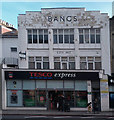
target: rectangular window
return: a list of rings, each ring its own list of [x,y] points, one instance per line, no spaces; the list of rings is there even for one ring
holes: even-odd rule
[[[17,48],[15,47],[11,47],[11,52],[17,52]]]
[[[61,44],[65,43],[66,44],[70,44],[68,43],[73,44],[74,42],[74,29],[54,29],[53,32],[53,43],[55,44],[59,44],[57,43]]]
[[[80,45],[82,43],[84,43],[84,38],[83,35],[84,37],[83,33],[83,29],[79,29],[79,41]]]
[[[80,69],[87,69],[87,64],[86,57],[80,57]]]
[[[91,43],[95,43],[95,29],[90,29],[90,39]]]
[[[85,29],[85,43],[89,43],[89,29]]]
[[[95,69],[97,70],[101,70],[102,69],[101,62],[101,57],[95,57]]]
[[[35,91],[31,90],[23,90],[23,106],[26,107],[34,107],[35,105]]]
[[[54,69],[60,69],[60,62],[54,62]]]
[[[44,43],[48,43],[48,30],[44,30]]]
[[[57,29],[55,30],[53,30],[53,43],[56,44],[58,43],[57,38]]]
[[[43,30],[39,30],[39,43],[43,43]]]
[[[29,69],[35,69],[35,66],[34,57],[29,57]]]
[[[32,30],[28,30],[28,43],[31,44],[32,42]]]
[[[37,43],[37,30],[35,29],[33,29],[33,43]]]

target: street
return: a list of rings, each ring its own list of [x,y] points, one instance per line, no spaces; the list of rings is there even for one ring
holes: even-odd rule
[[[108,117],[100,116],[36,116],[38,115],[34,116],[36,115],[32,116],[28,116],[20,115],[18,116],[14,115],[16,116],[11,115],[9,116],[3,116],[2,120],[114,120],[114,117],[106,116]]]

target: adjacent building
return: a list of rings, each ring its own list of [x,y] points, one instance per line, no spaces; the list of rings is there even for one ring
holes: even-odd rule
[[[18,17],[18,61],[18,68],[6,68],[1,70],[3,75],[2,80],[2,94],[5,94],[2,98],[2,110],[19,110],[23,109],[28,110],[57,110],[57,103],[60,95],[64,95],[65,99],[69,102],[71,110],[87,110],[87,102],[93,102],[96,98],[98,101],[100,111],[108,111],[112,109],[109,103],[109,95],[108,76],[111,75],[110,54],[110,42],[109,23],[109,19],[108,14],[104,13],[100,13],[100,11],[86,11],[85,8],[45,8],[40,11],[27,11],[26,14],[20,14]]]

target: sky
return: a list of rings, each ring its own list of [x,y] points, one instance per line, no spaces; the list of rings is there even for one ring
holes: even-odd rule
[[[63,1],[65,0],[58,0],[59,2],[53,0],[55,2],[51,2],[53,1],[51,0],[47,0],[47,3],[46,1],[40,2],[36,0],[29,1],[29,0],[28,1],[24,0],[25,2],[22,1],[22,0],[15,2],[13,1],[15,0],[10,1],[6,0],[7,1],[3,0],[0,3],[0,19],[1,19],[9,23],[14,25],[15,28],[17,28],[17,18],[19,14],[25,14],[26,11],[41,11],[41,8],[49,8],[66,7],[82,7],[86,8],[87,11],[91,11],[95,10],[95,11],[97,10],[101,12],[102,13],[108,13],[109,17],[112,17],[112,2],[111,0],[98,2],[97,0],[92,2],[83,2],[85,1],[80,2],[78,2],[82,0],[77,1],[79,0],[72,0],[68,1],[67,0]],[[65,1],[67,1],[66,3]]]

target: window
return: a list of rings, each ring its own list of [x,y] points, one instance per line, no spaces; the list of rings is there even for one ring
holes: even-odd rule
[[[17,48],[15,47],[11,47],[11,52],[17,52]]]
[[[36,43],[43,44],[48,44],[48,30],[46,29],[38,29],[40,30],[36,29],[32,29],[30,30],[31,29],[27,30],[28,34],[28,44],[38,44]]]
[[[80,69],[85,69],[92,70],[94,69],[98,70],[102,69],[101,62],[101,57],[80,57]]]
[[[75,69],[75,57],[54,57],[54,69]]]
[[[94,29],[96,28],[92,29],[94,28],[90,29],[79,29],[79,43],[82,44],[86,43],[87,45],[88,43],[95,44],[100,43],[100,29]]]
[[[35,56],[37,57],[29,57],[29,69],[49,69],[49,57],[41,57]]]
[[[73,44],[74,42],[74,29],[54,29],[53,32],[53,43],[55,44],[59,44],[57,43],[61,44],[65,43],[66,44],[70,44],[68,43]]]

